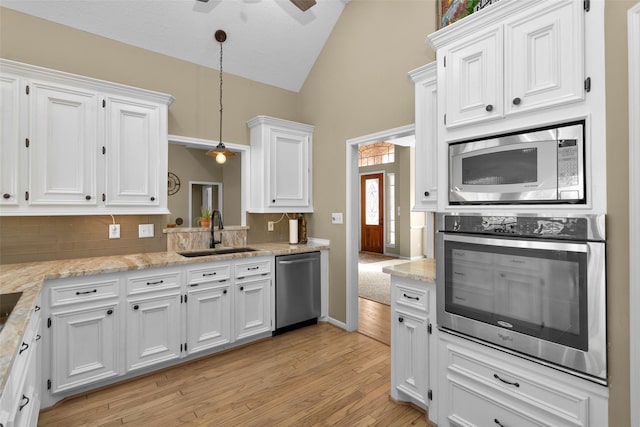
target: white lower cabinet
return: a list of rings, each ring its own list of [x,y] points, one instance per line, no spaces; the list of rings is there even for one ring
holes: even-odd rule
[[[237,340],[272,331],[272,312],[271,305],[273,288],[272,284],[273,258],[266,258],[262,257],[236,263],[235,272],[235,339]]]
[[[418,281],[392,276],[391,285],[391,395],[395,400],[412,402],[424,409],[429,409],[429,417],[433,419],[435,412],[435,406],[431,403],[434,395],[431,378],[431,371],[434,364],[433,351],[430,344],[433,336],[435,315],[435,291],[433,283]]]
[[[181,354],[181,338],[180,334],[181,316],[181,295],[178,291],[164,295],[156,295],[128,301],[127,314],[127,372],[143,368],[159,363],[179,358]]]
[[[439,426],[518,427],[540,426],[569,427],[608,426],[608,388],[574,376],[447,333],[441,332],[439,346],[439,390],[443,397],[439,401]]]
[[[36,427],[40,406],[40,378],[41,336],[40,308],[39,301],[36,306],[36,310],[32,315],[31,319],[23,335],[22,343],[15,356],[13,368],[8,378],[3,391],[0,395],[0,426],[4,427],[21,426]]]

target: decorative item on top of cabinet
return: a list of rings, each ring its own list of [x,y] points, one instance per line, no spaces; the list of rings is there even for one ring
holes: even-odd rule
[[[0,79],[3,101],[0,147],[7,156],[2,158],[3,171],[0,177],[0,215],[67,215],[116,213],[123,214],[167,214],[167,208],[167,109],[173,100],[171,96],[4,59],[0,59]]]
[[[247,122],[250,132],[251,153],[250,190],[249,212],[260,213],[307,212],[313,212],[312,185],[312,135],[314,126],[266,116],[256,116]]]
[[[412,211],[428,211],[435,212],[437,208],[437,131],[438,127],[437,118],[437,96],[436,63],[431,63],[409,72],[409,77],[415,84],[415,203]]]
[[[511,0],[502,0],[490,8],[483,10],[429,36],[432,47],[437,50],[438,64],[438,89],[442,100],[439,105],[446,128],[452,128],[583,100],[585,96],[584,59],[584,13],[582,1],[566,0],[520,2]]]

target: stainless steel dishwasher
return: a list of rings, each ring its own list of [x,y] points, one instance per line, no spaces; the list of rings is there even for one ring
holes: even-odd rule
[[[310,252],[291,255],[276,256],[275,288],[276,300],[276,324],[274,335],[308,325],[317,323],[317,319],[320,315],[320,252]]]

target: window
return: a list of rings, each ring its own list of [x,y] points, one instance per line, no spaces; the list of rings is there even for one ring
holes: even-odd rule
[[[387,246],[395,246],[395,227],[396,223],[395,216],[395,173],[387,173],[387,199],[388,197],[387,204],[388,209],[387,222]]]
[[[379,142],[358,147],[359,152],[358,157],[358,163],[359,167],[377,165],[390,163],[394,163],[395,159],[394,152],[394,144],[386,142]]]

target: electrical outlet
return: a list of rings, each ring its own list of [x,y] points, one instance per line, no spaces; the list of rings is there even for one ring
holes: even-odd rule
[[[110,224],[109,227],[109,239],[119,239],[120,237],[120,224]]]
[[[154,225],[152,224],[139,224],[139,238],[149,238],[154,237]]]
[[[272,232],[273,230],[274,232],[274,222],[272,221],[268,221],[268,231]]]
[[[332,212],[331,217],[332,224],[343,224],[343,214],[341,213],[333,213]]]

